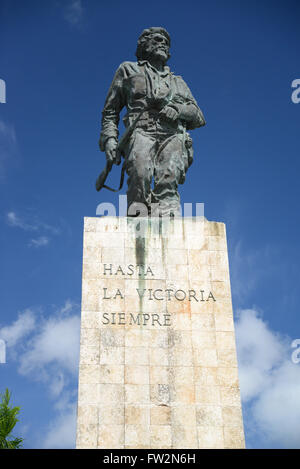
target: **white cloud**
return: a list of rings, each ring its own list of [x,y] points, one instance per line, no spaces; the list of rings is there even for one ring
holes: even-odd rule
[[[79,347],[80,319],[78,315],[70,315],[70,310],[65,306],[60,310],[56,316],[43,321],[38,330],[28,344],[26,349],[22,354],[20,358],[20,365],[19,370],[21,374],[35,376],[36,379],[50,380],[52,383],[52,389],[57,390],[57,387],[64,388],[62,384],[65,379],[65,371],[76,376],[79,357]]]
[[[80,26],[83,18],[83,8],[81,0],[70,0],[64,10],[64,16],[65,18],[71,25],[76,26]]]
[[[45,449],[71,449],[75,447],[76,427],[76,403],[74,402],[68,404],[64,409],[50,424],[41,444],[41,447]]]
[[[66,385],[66,382],[64,374],[62,372],[58,372],[56,376],[54,376],[50,384],[50,392],[53,397],[59,396]]]
[[[11,211],[12,212],[8,212],[6,216],[7,224],[12,227],[17,227],[27,231],[37,230],[38,228],[38,226],[26,223],[22,218],[18,216],[15,212]]]
[[[291,346],[293,339],[273,331],[254,305],[252,309],[244,309],[239,312],[239,316],[236,322],[236,334],[239,368],[239,374],[243,406],[243,411],[247,446],[258,448],[300,448],[300,364],[292,363],[292,353],[296,351]],[[294,266],[285,262],[279,245],[267,244],[258,246],[252,243],[252,248],[246,247],[243,241],[237,239],[236,235],[240,236],[241,214],[242,206],[237,202],[232,202],[227,210],[229,250],[233,300],[242,307],[253,300],[253,292],[256,298],[262,285],[275,285],[279,282],[282,287],[287,281]],[[270,314],[275,315],[289,309],[290,299],[297,297],[291,294],[291,288],[289,282],[286,289],[289,302],[284,302],[282,297],[276,295],[276,309]]]
[[[10,354],[12,359],[18,361],[18,372],[23,375],[38,381],[43,381],[48,387],[49,392],[52,396],[56,397],[62,393],[77,375],[78,368],[79,354],[80,319],[77,305],[68,300],[55,314],[46,319],[42,316],[41,312],[34,312],[28,309],[19,315],[18,319],[11,324],[0,329],[0,338],[6,342],[7,350]],[[22,340],[26,335],[26,341]]]
[[[49,225],[38,219],[36,215],[19,216],[15,211],[11,211],[6,214],[6,222],[10,227],[15,228],[19,228],[25,231],[33,231],[37,233],[43,232],[47,232],[47,235],[41,235],[31,239],[28,243],[28,246],[37,248],[47,246],[52,238],[48,234],[49,233],[52,235],[59,235],[62,230],[58,227]]]
[[[11,211],[6,214],[6,220],[8,225],[12,227],[17,227],[22,229],[26,231],[40,231],[42,230],[50,232],[57,235],[61,231],[59,227],[55,227],[45,223],[38,219],[36,215],[29,215],[21,217],[14,211]],[[27,219],[30,218],[30,221]]]
[[[50,240],[49,237],[43,236],[41,236],[35,239],[31,239],[29,243],[29,246],[32,246],[37,248],[48,245]]]
[[[80,318],[78,311],[78,305],[68,299],[63,306],[57,310],[50,317],[45,318],[41,310],[33,312],[30,308],[20,314],[17,320],[0,329],[0,337],[6,341],[10,361],[15,360],[18,365],[18,372],[28,379],[41,382],[46,386],[49,396],[53,401],[53,409],[56,415],[46,430],[40,431],[35,440],[38,448],[75,448],[77,387],[79,352]]]
[[[74,305],[71,301],[71,300],[67,299],[64,305],[60,310],[60,314],[62,315],[67,314],[71,312],[73,307],[74,307]]]
[[[35,326],[35,316],[32,310],[28,309],[18,315],[18,319],[13,322],[12,325],[3,327],[0,330],[0,338],[6,342],[7,347],[13,347],[17,345],[20,341],[22,339],[34,330]]]
[[[300,448],[300,404],[299,400],[300,390],[300,365],[292,363],[291,356],[293,350],[291,346],[292,340],[276,333],[270,329],[267,323],[263,321],[258,312],[254,310],[241,310],[236,325],[236,335],[239,364],[239,374],[242,399],[246,409],[246,422],[250,433],[260,442],[261,447],[294,448]]]

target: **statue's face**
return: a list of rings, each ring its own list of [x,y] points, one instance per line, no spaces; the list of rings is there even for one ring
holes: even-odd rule
[[[151,57],[157,60],[160,60],[164,63],[166,63],[168,59],[169,55],[169,44],[167,38],[163,35],[159,33],[154,33],[148,38],[147,43],[145,49],[146,54],[148,58]]]

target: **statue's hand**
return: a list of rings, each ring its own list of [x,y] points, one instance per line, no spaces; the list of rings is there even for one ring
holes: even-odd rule
[[[174,122],[178,119],[179,115],[179,112],[174,108],[169,106],[165,106],[160,112],[159,115],[165,119],[170,121]]]
[[[159,111],[163,109],[167,102],[167,101],[166,97],[156,96],[152,96],[151,98],[147,98],[147,104],[149,108],[158,110]]]
[[[106,141],[105,148],[105,152],[107,161],[112,163],[116,163],[116,156],[117,142],[115,138],[111,137]]]

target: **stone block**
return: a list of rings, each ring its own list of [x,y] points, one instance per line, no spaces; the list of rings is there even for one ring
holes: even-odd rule
[[[77,448],[128,449],[143,449],[244,448],[243,424],[240,397],[225,224],[207,221],[204,217],[175,219],[167,223],[157,220],[109,217],[92,218],[87,216],[84,221],[80,358],[77,421]],[[143,236],[136,236],[136,228]]]

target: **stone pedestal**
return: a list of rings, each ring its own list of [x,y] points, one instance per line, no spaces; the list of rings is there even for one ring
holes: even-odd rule
[[[84,231],[80,363],[77,428],[77,448],[244,448],[244,437],[240,398],[225,227],[223,223],[209,222],[203,218],[177,218],[164,227],[156,220],[104,217],[100,218],[85,218]]]

